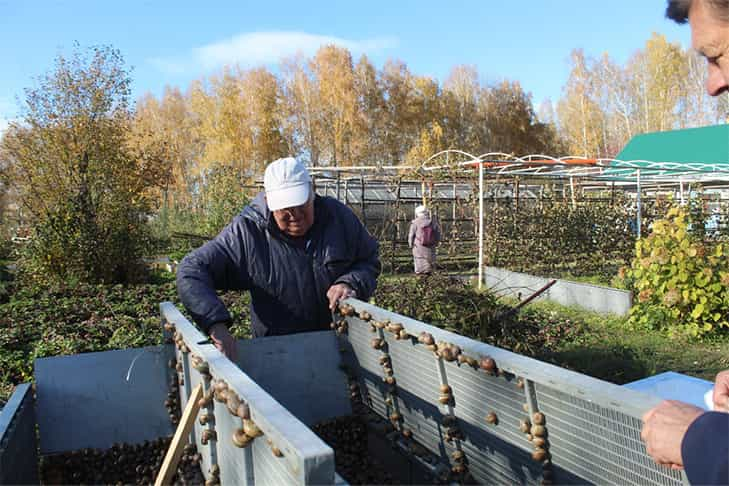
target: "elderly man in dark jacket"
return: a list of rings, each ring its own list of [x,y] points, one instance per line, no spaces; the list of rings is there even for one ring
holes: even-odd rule
[[[216,237],[184,258],[177,270],[177,287],[181,300],[201,329],[209,333],[215,345],[229,357],[235,358],[235,343],[227,329],[232,317],[216,294],[216,290],[249,290],[251,295],[251,316],[253,337],[288,334],[327,329],[331,319],[331,312],[339,300],[351,296],[366,300],[373,294],[381,267],[378,254],[378,245],[351,210],[335,199],[316,195],[312,189],[310,176],[304,165],[292,157],[273,162],[267,167],[264,177],[265,192],[260,194]]]

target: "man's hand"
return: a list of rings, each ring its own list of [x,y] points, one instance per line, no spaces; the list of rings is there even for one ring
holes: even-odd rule
[[[716,376],[713,394],[713,398],[714,410],[729,412],[729,369],[721,372]]]
[[[327,295],[329,302],[329,307],[331,311],[334,311],[339,301],[349,297],[354,297],[356,294],[354,290],[346,284],[340,283],[331,286],[328,290]]]
[[[642,419],[644,423],[641,433],[641,437],[645,443],[648,454],[658,463],[678,470],[683,467],[681,452],[681,443],[686,432],[691,423],[700,415],[704,413],[702,409],[683,402],[672,400],[667,400],[645,413]]]
[[[235,340],[224,323],[216,323],[210,328],[209,333],[212,340],[216,348],[222,352],[227,358],[234,362],[236,361],[237,355],[236,343]]]

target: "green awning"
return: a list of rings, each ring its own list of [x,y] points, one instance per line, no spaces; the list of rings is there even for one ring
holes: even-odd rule
[[[642,134],[634,136],[621,152],[617,155],[616,160],[623,161],[634,161],[643,160],[655,162],[667,162],[713,164],[729,164],[729,125],[725,124],[704,127]]]

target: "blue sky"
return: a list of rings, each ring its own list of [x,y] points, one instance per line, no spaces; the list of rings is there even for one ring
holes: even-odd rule
[[[415,73],[445,80],[451,67],[460,64],[476,65],[485,83],[506,78],[520,81],[525,90],[532,93],[536,107],[545,97],[557,101],[569,73],[569,52],[574,48],[583,48],[587,54],[597,56],[606,50],[621,64],[656,31],[688,48],[690,37],[689,27],[676,25],[664,18],[665,0],[545,0],[415,1],[319,2],[312,0],[286,1],[136,1],[0,0],[0,131],[17,113],[16,97],[22,97],[24,88],[34,85],[34,78],[52,68],[53,59],[60,53],[69,53],[75,40],[82,45],[111,44],[121,51],[132,71],[134,98],[149,91],[158,95],[167,84],[187,89],[190,81],[215,72],[223,65],[237,63],[243,66],[267,65],[274,69],[280,58],[300,50],[311,56],[322,43],[335,43],[349,48],[356,58],[365,52],[379,69],[388,58],[401,59]]]

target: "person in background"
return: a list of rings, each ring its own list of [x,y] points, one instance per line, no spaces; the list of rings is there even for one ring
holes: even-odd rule
[[[641,436],[645,443],[648,454],[658,463],[674,468],[684,468],[689,481],[693,484],[729,484],[729,403],[729,370],[717,374],[713,397],[714,408],[721,411],[706,412],[701,409],[679,401],[664,401],[644,415]],[[710,95],[717,96],[729,90],[729,0],[668,0],[666,16],[680,24],[689,23],[691,28],[692,46],[707,59],[708,73],[706,87]]]
[[[253,337],[288,334],[328,329],[332,319],[331,313],[341,299],[355,296],[366,301],[373,294],[381,268],[378,244],[350,209],[335,199],[316,195],[308,171],[300,161],[290,157],[271,162],[264,172],[264,189],[217,237],[187,255],[179,265],[177,273],[177,288],[181,300],[198,326],[210,335],[215,345],[229,358],[235,359],[235,341],[229,331],[231,316],[215,290],[249,290],[251,297],[251,324]]]
[[[717,205],[711,209],[711,213],[708,217],[705,223],[704,228],[707,236],[715,237],[719,236],[720,232],[720,224],[721,220],[720,209]]]
[[[439,226],[435,220],[431,218],[429,210],[424,205],[416,206],[415,213],[415,219],[411,222],[408,239],[408,244],[412,249],[414,260],[414,270],[417,275],[430,275],[433,271],[436,258],[436,247],[441,239],[441,234]]]

